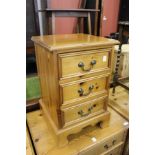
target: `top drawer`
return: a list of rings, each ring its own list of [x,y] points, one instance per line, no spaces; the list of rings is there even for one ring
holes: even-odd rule
[[[111,49],[105,49],[101,50],[94,50],[81,52],[77,52],[65,54],[59,54],[59,74],[60,78],[63,78],[71,76],[80,76],[91,73],[106,70],[104,69],[108,69],[109,65],[109,57]]]

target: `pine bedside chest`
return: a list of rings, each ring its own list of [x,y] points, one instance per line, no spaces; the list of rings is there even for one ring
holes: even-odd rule
[[[60,147],[68,143],[68,136],[76,133],[88,126],[97,124],[101,127],[107,126],[110,114],[107,110],[109,90],[109,83],[111,74],[111,70],[112,58],[114,50],[114,45],[119,44],[116,40],[84,34],[70,34],[66,35],[54,35],[36,36],[32,37],[33,42],[34,40],[37,64],[38,74],[40,79],[42,99],[39,102],[44,115],[49,125],[54,133]]]

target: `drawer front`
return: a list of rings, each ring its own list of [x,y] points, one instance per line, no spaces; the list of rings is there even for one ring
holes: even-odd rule
[[[110,151],[109,152],[100,154],[101,155],[121,155],[122,151],[122,145],[119,145],[119,146]]]
[[[75,123],[82,120],[87,119],[98,114],[100,114],[106,111],[107,97],[100,97],[100,98],[92,100],[88,102],[85,102],[81,104],[74,106],[73,106],[69,108],[62,109],[62,110],[64,113],[64,120],[66,124],[70,122],[71,124],[73,120],[74,124]]]
[[[92,77],[94,78],[83,81],[77,81],[73,83],[69,83],[62,86],[61,85],[62,98],[63,104],[67,104],[72,103],[78,101],[80,102],[85,100],[85,99],[89,100],[89,97],[95,96],[101,94],[103,97],[103,94],[107,92],[108,86],[109,77]]]
[[[124,131],[122,132],[120,132],[113,136],[103,144],[103,147],[104,151],[109,151],[107,150],[113,149],[111,148],[117,145],[122,142],[123,144],[124,140],[124,133],[125,135]]]
[[[95,145],[91,147],[85,151],[81,152],[80,155],[112,155],[110,154],[115,155],[122,155],[120,154],[122,151],[122,147],[124,143],[124,138],[125,134],[124,131],[125,130],[121,131],[118,133],[108,138],[101,142],[99,142]]]
[[[59,54],[59,72],[60,78],[64,78],[70,76],[80,76],[84,74],[90,73],[96,71],[103,70],[107,68],[108,68],[109,64],[109,56],[111,49],[106,49],[108,50],[96,50],[81,52],[72,53],[68,54]]]

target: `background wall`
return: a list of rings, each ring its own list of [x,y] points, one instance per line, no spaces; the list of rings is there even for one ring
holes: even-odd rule
[[[119,14],[120,0],[103,0],[103,11],[102,26],[102,36],[106,36],[110,34],[110,33],[117,32],[118,20]]]
[[[75,33],[74,31],[77,21],[77,19],[73,17],[74,18],[70,17],[59,17],[57,18],[56,19],[56,34],[65,34],[69,33],[67,34]],[[57,9],[75,9],[79,8],[80,4],[81,4],[81,0],[47,0],[48,4],[47,3],[48,8]]]
[[[102,1],[103,5],[103,10],[102,27],[102,32],[101,36],[106,36],[110,34],[110,33],[117,32],[118,21],[120,2],[122,0],[104,0]],[[64,17],[59,17],[57,18],[56,19],[56,34],[66,34],[75,33],[76,31],[75,27],[77,23],[77,19],[76,18]],[[82,0],[47,0],[48,5],[47,3],[48,8],[56,9],[60,8],[61,9],[76,8],[74,9],[79,8],[80,5]]]

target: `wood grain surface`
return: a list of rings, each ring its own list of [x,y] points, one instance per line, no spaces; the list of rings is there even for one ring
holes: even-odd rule
[[[124,123],[127,123],[125,119],[124,119],[116,112],[110,108],[109,107],[110,114],[111,112],[111,117],[109,122],[109,126],[103,129],[98,128],[96,127],[86,128],[76,135],[72,136],[70,139],[69,144],[64,147],[60,148],[57,146],[54,138],[54,134],[50,132],[50,131],[42,115],[41,111],[37,111],[29,113],[27,113],[27,120],[34,144],[36,149],[37,155],[44,155],[42,154],[51,155],[92,155],[91,153],[95,153],[93,155],[97,155],[103,153],[103,152],[108,154],[108,151],[112,151],[112,152],[116,151],[119,146],[123,145],[124,142],[126,137],[126,133],[129,125],[125,126]],[[112,140],[114,140],[115,136],[118,141],[114,146],[110,147],[107,151],[102,149],[104,149],[105,144],[109,144],[111,145]],[[94,137],[96,141],[93,141]],[[121,150],[122,152],[122,148],[121,146]],[[120,155],[122,154],[118,154],[116,155]]]
[[[114,96],[112,93],[112,89],[110,89],[110,93],[109,97],[110,101],[109,102],[109,106],[115,110],[122,116],[126,119],[129,120],[129,91],[121,87],[122,86],[117,86],[116,89]]]
[[[106,46],[110,46],[114,45],[119,44],[119,41],[102,37],[95,36],[91,35],[84,34],[80,33],[82,34],[73,34],[55,35],[51,35],[37,36],[33,36],[32,39],[35,43],[40,45],[44,47],[50,51],[58,50],[71,49],[80,49],[86,47],[94,47],[96,48],[97,46],[102,47],[106,45]]]
[[[28,130],[27,128],[26,130],[26,155],[35,155],[34,152],[32,145],[32,144]]]

